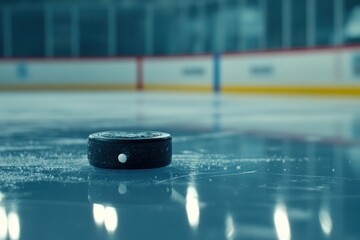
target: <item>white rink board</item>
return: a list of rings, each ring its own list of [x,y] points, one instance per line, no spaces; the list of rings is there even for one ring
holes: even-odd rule
[[[213,77],[213,60],[212,56],[190,57],[173,57],[149,58],[145,58],[143,64],[143,76],[145,85],[153,85],[151,84],[160,85],[185,85],[208,86],[212,85]]]
[[[295,84],[293,85],[332,84],[339,82],[338,76],[340,73],[338,72],[336,54],[333,52],[321,52],[313,53],[301,52],[303,53],[252,54],[226,55],[222,56],[221,67],[221,79],[222,85],[250,84],[253,85],[259,84],[268,85]]]
[[[0,62],[0,83],[7,84],[72,84],[70,83],[79,84],[135,84],[136,80],[136,59],[130,59],[128,60],[59,60],[39,61],[35,60],[29,61],[16,61]]]
[[[0,85],[43,84],[49,85],[74,84],[82,85],[91,84],[122,84],[135,86],[138,80],[142,80],[145,86],[189,86],[212,87],[215,81],[215,61],[212,55],[202,56],[180,56],[158,57],[142,57],[142,63],[135,58],[118,58],[108,59],[104,58],[94,59],[30,59],[20,60],[12,59],[0,61]],[[220,85],[225,87],[238,86],[320,86],[360,86],[360,48],[345,48],[343,49],[315,50],[264,53],[223,54],[220,58]]]

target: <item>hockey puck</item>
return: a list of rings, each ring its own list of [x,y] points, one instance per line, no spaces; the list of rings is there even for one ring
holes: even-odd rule
[[[171,135],[167,133],[152,131],[108,131],[91,134],[88,139],[88,159],[90,164],[96,167],[116,169],[140,169],[164,167],[170,164],[172,155]]]

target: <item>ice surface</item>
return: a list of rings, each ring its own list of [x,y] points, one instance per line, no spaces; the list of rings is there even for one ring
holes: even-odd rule
[[[0,208],[6,219],[10,212],[16,213],[19,219],[19,234],[26,239],[38,239],[39,234],[45,239],[53,239],[55,235],[62,239],[84,238],[89,239],[117,238],[122,239],[147,239],[150,235],[160,239],[276,239],[281,228],[281,220],[288,223],[291,238],[326,239],[358,239],[360,235],[357,218],[360,213],[360,123],[360,101],[355,99],[342,99],[241,96],[185,95],[180,94],[108,92],[104,93],[5,93],[0,95]],[[137,128],[144,138],[149,131],[169,132],[173,138],[173,161],[170,166],[158,169],[126,171],[99,169],[89,166],[87,158],[87,138],[91,133],[113,130],[126,132]]]

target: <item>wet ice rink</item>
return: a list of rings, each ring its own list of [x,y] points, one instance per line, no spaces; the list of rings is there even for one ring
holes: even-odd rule
[[[198,94],[105,92],[101,93],[0,93],[0,239],[204,239],[345,239],[354,240],[360,237],[360,99],[309,98]],[[143,170],[115,170],[97,169],[89,165],[87,159],[87,138],[90,133],[108,130],[154,130],[168,132],[173,135],[173,163],[165,168]]]

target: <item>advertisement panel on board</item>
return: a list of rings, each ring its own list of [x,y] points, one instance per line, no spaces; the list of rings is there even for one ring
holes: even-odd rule
[[[358,52],[353,54],[352,63],[352,67],[353,77],[360,80],[360,52]]]

